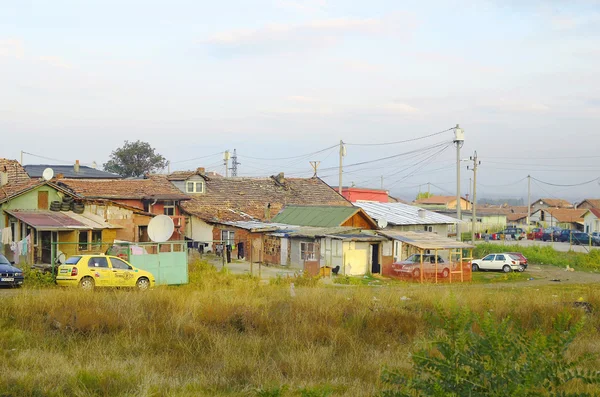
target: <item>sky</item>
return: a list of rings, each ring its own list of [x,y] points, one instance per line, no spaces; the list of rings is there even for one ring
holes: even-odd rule
[[[477,197],[511,198],[528,197],[527,175],[532,175],[531,197],[560,197],[575,201],[587,197],[600,197],[600,0],[444,1],[404,2],[389,0],[354,1],[344,0],[165,1],[111,0],[1,0],[0,9],[0,157],[19,159],[24,150],[24,164],[66,163],[103,164],[124,141],[146,140],[171,162],[171,170],[205,168],[224,174],[223,151],[237,149],[239,176],[269,176],[283,171],[287,176],[308,177],[314,173],[308,161],[320,161],[318,175],[332,185],[338,185],[339,141],[346,144],[344,185],[382,187],[399,197],[413,199],[419,190],[449,195],[456,194],[456,148],[451,145],[454,125],[459,124],[466,134],[461,159],[478,154]],[[468,194],[473,173],[461,161],[461,193]]]

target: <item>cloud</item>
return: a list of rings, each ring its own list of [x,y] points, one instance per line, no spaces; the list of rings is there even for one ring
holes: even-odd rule
[[[417,108],[412,106],[405,103],[395,102],[390,102],[392,103],[387,103],[379,106],[378,109],[386,111],[386,112],[404,114],[416,114],[422,112]]]
[[[37,58],[37,59],[42,62],[55,67],[63,69],[71,69],[72,67],[71,65],[65,62],[62,58],[55,56],[41,56]]]
[[[510,100],[506,99],[500,99],[484,103],[479,106],[480,108],[498,112],[514,112],[537,113],[543,113],[548,111],[551,109],[548,105],[535,101]]]
[[[24,57],[24,49],[22,40],[12,39],[0,39],[0,57],[8,57],[20,59]]]
[[[346,35],[351,34],[390,34],[411,28],[413,24],[404,16],[402,22],[398,20],[399,16],[388,18],[350,18],[344,17],[309,21],[303,23],[291,24],[271,23],[255,29],[240,29],[224,31],[216,33],[201,42],[217,50],[242,53],[246,51],[259,52],[290,52],[306,46],[317,47],[333,44]]]

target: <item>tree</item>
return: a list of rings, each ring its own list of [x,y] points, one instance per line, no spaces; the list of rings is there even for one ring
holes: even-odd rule
[[[416,200],[425,199],[433,196],[433,194],[426,192],[419,192],[416,198]]]
[[[104,164],[104,170],[118,174],[124,177],[140,177],[147,173],[150,173],[165,168],[169,162],[161,155],[155,152],[155,149],[151,147],[149,143],[138,140],[134,142],[125,141],[124,145],[111,153],[109,161]]]

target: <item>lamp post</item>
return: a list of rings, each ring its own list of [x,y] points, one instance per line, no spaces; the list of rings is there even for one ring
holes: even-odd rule
[[[456,167],[457,178],[456,181],[457,184],[456,189],[456,205],[457,217],[458,221],[456,226],[457,240],[461,242],[460,225],[460,221],[462,220],[461,209],[460,177],[460,150],[464,144],[464,130],[459,127],[458,123],[454,129],[455,137],[454,142],[457,148]]]

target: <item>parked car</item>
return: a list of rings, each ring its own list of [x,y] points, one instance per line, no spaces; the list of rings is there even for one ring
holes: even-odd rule
[[[14,266],[2,255],[0,255],[0,286],[20,287],[23,283],[24,279],[22,270]]]
[[[527,239],[532,240],[541,240],[543,236],[544,232],[545,231],[541,228],[533,228],[527,235]]]
[[[124,260],[115,256],[97,255],[82,255],[68,258],[65,264],[59,266],[56,281],[59,286],[78,286],[86,290],[92,290],[96,287],[136,287],[140,290],[147,290],[155,285],[155,276],[149,272],[136,268]]]
[[[508,237],[513,239],[520,240],[524,238],[524,232],[522,228],[519,228],[509,227],[497,233],[499,239],[505,239],[507,235]]]
[[[561,242],[570,242],[571,236],[573,234],[578,232],[577,230],[565,229],[561,231],[559,236],[558,239]]]
[[[421,254],[413,254],[405,260],[400,262],[396,262],[392,264],[392,269],[398,276],[411,276],[415,278],[420,278],[421,274],[421,259],[423,262],[423,267],[424,275],[435,275],[436,263],[436,257],[432,254],[424,254],[422,260],[421,258]],[[437,263],[438,275],[444,278],[448,277],[450,273],[450,264],[445,262],[440,256],[437,256]]]
[[[542,238],[543,241],[559,241],[559,237],[562,231],[563,230],[557,227],[551,227],[546,229],[545,228]]]
[[[512,271],[516,271],[523,272],[525,268],[516,257],[512,257],[509,253],[498,253],[494,254],[490,254],[481,259],[477,259],[472,261],[472,271],[487,270],[500,270],[506,273]]]
[[[596,246],[600,245],[600,238],[596,238],[592,236],[587,233],[581,232],[576,232],[571,234],[571,241],[573,244],[580,245],[588,245],[590,244]]]
[[[526,257],[521,253],[517,252],[508,252],[508,254],[512,256],[517,258],[524,267],[526,269],[528,265],[528,261]]]

